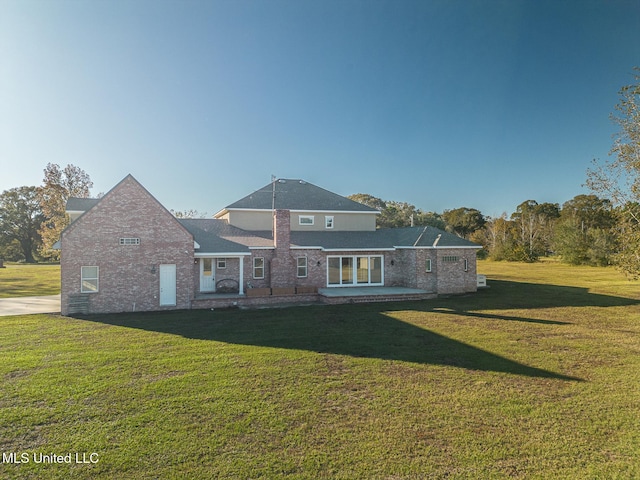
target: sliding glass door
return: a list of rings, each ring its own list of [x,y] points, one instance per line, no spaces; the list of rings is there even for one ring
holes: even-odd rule
[[[383,267],[382,256],[329,256],[327,263],[327,282],[328,286],[369,286],[374,285],[378,286],[383,285]]]

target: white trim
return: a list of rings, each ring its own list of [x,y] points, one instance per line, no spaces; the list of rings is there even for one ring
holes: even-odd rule
[[[325,215],[325,229],[334,229],[335,225],[335,216],[333,215]],[[329,225],[330,222],[330,227]]]
[[[389,251],[395,251],[396,247],[392,247],[390,248],[386,247],[382,248],[352,248],[344,247],[346,248],[323,249],[323,251],[330,252],[366,252]]]
[[[323,250],[323,247],[319,246],[305,246],[291,245],[290,248],[292,250],[303,250],[312,249]]]
[[[266,265],[265,258],[263,257],[253,257],[252,266],[252,278],[258,280],[264,279],[266,276]],[[262,276],[258,278],[255,274],[256,268],[261,268],[262,270]],[[255,262],[259,259],[263,260],[262,261],[262,266],[260,267],[256,267]]]
[[[81,265],[80,286],[80,292],[83,293],[90,294],[99,293],[99,285],[100,271],[100,267],[96,265]],[[94,277],[84,276],[82,270],[86,268],[96,268],[96,276]],[[85,281],[89,282],[90,281],[95,281],[95,289],[84,289]],[[93,285],[90,282],[89,285]]]
[[[315,223],[315,215],[298,215],[298,225],[301,226],[313,226]],[[301,221],[304,219],[308,221],[305,222]],[[309,220],[311,221],[309,223],[308,219]]]
[[[304,213],[306,212],[315,214],[316,213],[323,214],[327,213],[340,214],[375,214],[377,215],[382,213],[379,211],[353,211],[331,210],[298,210],[290,209],[289,211],[293,213]]]
[[[275,250],[275,247],[273,246],[249,246],[251,247],[247,247],[251,250]],[[251,253],[247,254],[245,255],[251,255],[249,254]]]
[[[461,249],[482,249],[482,246],[440,246],[435,247],[431,246],[395,246],[394,249],[420,249],[430,250]]]
[[[296,257],[296,272],[297,278],[307,278],[308,276],[308,257],[306,256],[300,256]],[[304,275],[300,275],[300,269],[304,267]],[[300,264],[300,260],[304,258],[304,264],[302,267]]]
[[[194,239],[194,249],[199,249],[200,247],[200,246]]]
[[[217,252],[213,253],[199,252],[194,254],[194,258],[229,258],[246,256],[250,256],[252,254],[248,252],[237,253],[239,252]]]
[[[326,258],[326,284],[327,288],[342,287],[361,287],[384,286],[385,274],[385,255],[328,255]],[[342,264],[340,267],[340,283],[332,284],[329,283],[329,277],[330,261],[333,257],[339,259],[341,264],[343,258],[352,258],[352,275],[353,283],[342,283]],[[369,260],[368,265],[368,278],[369,282],[365,283],[361,283],[357,282],[358,272],[357,258],[366,258]],[[371,283],[371,258],[380,258],[380,271],[381,283]]]
[[[370,211],[330,210],[309,210],[291,209],[287,209],[292,213],[320,213],[349,214],[373,214],[378,215],[382,213],[378,210],[374,211]],[[213,217],[216,218],[230,212],[272,212],[272,209],[240,208],[224,208],[214,214]]]

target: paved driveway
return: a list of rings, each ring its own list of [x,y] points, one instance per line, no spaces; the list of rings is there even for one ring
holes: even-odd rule
[[[42,313],[60,313],[61,309],[60,300],[60,295],[55,295],[51,296],[18,297],[14,298],[4,298],[0,299],[0,316],[19,315]]]

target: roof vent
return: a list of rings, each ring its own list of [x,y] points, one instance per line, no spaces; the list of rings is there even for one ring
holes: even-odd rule
[[[282,183],[282,184],[286,183],[286,180],[284,179],[278,179],[278,183]]]
[[[304,185],[304,184],[308,183],[306,181],[302,180],[300,180],[299,183]]]

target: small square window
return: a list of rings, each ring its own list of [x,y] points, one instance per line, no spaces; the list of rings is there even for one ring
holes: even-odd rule
[[[302,215],[300,215],[299,218],[299,225],[314,225],[314,216]]]
[[[297,277],[301,278],[306,277],[307,277],[307,257],[298,257],[297,260]]]
[[[226,258],[220,258],[222,259],[217,259],[217,268],[220,269],[226,269]]]

